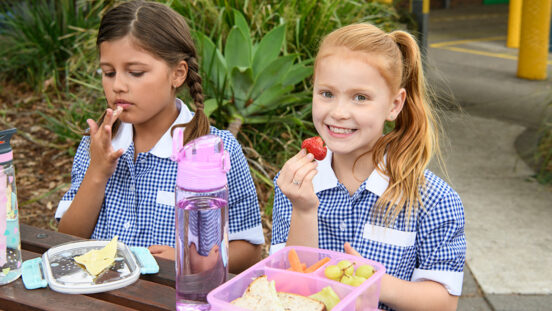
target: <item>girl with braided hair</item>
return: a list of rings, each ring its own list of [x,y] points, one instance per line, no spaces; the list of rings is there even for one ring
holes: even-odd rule
[[[172,130],[175,126],[184,127],[184,144],[193,139],[210,133],[220,136],[231,157],[232,166],[227,175],[229,190],[229,270],[235,273],[245,269],[260,259],[260,246],[264,241],[257,195],[244,154],[238,142],[229,132],[210,127],[208,119],[203,111],[203,95],[196,51],[187,24],[182,16],[162,3],[144,1],[130,1],[122,4],[108,11],[102,18],[97,38],[103,87],[108,107],[98,122],[87,120],[90,131],[83,138],[76,153],[73,165],[71,187],[61,200],[56,211],[59,231],[91,239],[110,239],[116,235],[127,245],[148,247],[154,255],[175,260],[175,212],[174,207],[177,164],[169,158],[172,153]],[[193,114],[176,94],[185,84],[188,88],[196,110]]]
[[[466,243],[464,232],[464,209],[458,194],[445,182],[426,168],[433,155],[438,155],[438,124],[427,95],[420,52],[415,39],[405,31],[385,32],[373,25],[363,23],[345,26],[327,35],[322,42],[315,60],[313,86],[312,115],[315,128],[327,145],[328,153],[322,161],[315,161],[312,154],[302,150],[286,162],[275,180],[271,253],[287,245],[302,245],[350,253],[382,263],[387,270],[381,281],[380,308],[386,310],[455,310],[462,288]],[[388,134],[383,132],[385,121],[394,121],[394,127]]]

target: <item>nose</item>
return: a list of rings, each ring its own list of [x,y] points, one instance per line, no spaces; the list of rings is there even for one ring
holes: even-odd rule
[[[113,91],[116,93],[126,92],[128,88],[126,79],[123,74],[116,74],[114,78],[113,79]]]
[[[338,120],[346,119],[350,117],[350,112],[348,108],[349,103],[346,99],[342,98],[335,101],[334,100],[334,105],[333,105],[331,110],[330,115],[333,119]]]

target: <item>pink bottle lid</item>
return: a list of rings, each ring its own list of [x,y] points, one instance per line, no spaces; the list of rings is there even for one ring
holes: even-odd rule
[[[224,187],[227,183],[227,178],[226,174],[230,168],[230,158],[228,153],[224,148],[222,139],[218,136],[210,134],[198,138],[183,146],[183,128],[176,128],[173,132],[173,152],[171,159],[177,162],[177,172],[176,185],[181,188],[194,191],[206,191]]]

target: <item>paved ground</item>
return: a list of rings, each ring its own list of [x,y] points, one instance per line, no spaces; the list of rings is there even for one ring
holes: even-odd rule
[[[538,184],[533,179],[534,172],[530,166],[532,150],[536,144],[539,127],[545,119],[552,120],[552,66],[548,66],[548,79],[544,81],[530,81],[516,78],[517,64],[517,50],[505,47],[507,31],[508,5],[495,5],[435,10],[430,12],[428,64],[428,78],[443,103],[450,108],[444,120],[448,141],[444,148],[449,181],[462,198],[466,210],[467,262],[463,292],[458,310],[552,310],[552,187]],[[452,109],[457,104],[463,112]]]

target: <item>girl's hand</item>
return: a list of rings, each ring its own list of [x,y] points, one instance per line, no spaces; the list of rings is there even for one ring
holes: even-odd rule
[[[316,168],[317,164],[312,154],[308,153],[303,149],[297,154],[288,160],[284,165],[277,180],[277,184],[281,191],[291,202],[295,210],[300,211],[310,211],[317,208],[319,203],[318,199],[314,191],[312,181],[317,172]]]
[[[344,245],[345,253],[349,254],[350,255],[358,256],[359,257],[363,257],[353,248],[352,247],[349,242],[346,242]]]
[[[122,110],[121,107],[114,111],[108,108],[102,124],[99,127],[94,120],[89,119],[87,120],[90,130],[90,145],[89,149],[90,157],[90,167],[94,167],[92,171],[99,173],[102,178],[108,179],[114,173],[118,159],[123,153],[123,149],[114,150],[111,144],[111,135],[112,137],[111,127],[117,119]]]
[[[154,256],[174,261],[175,259],[175,249],[169,246],[165,245],[151,245],[148,249],[151,253]]]

